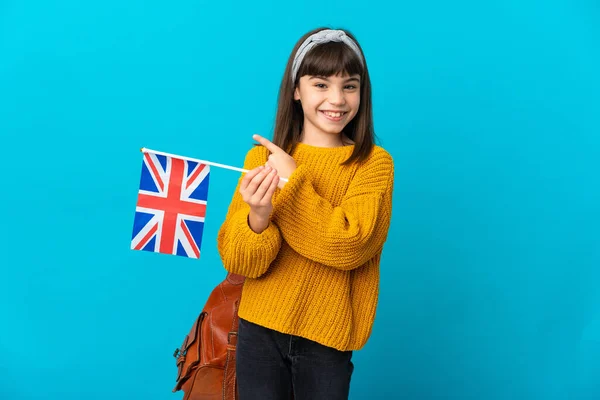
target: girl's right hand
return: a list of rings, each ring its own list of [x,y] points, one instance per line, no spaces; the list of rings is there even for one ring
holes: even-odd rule
[[[268,166],[266,167],[260,166],[248,172],[242,180],[239,190],[243,200],[250,206],[249,223],[250,228],[256,233],[260,233],[268,227],[270,215],[273,207],[272,202],[272,197],[279,183],[279,177],[276,170]]]

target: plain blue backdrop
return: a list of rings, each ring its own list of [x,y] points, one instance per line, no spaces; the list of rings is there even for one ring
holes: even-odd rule
[[[181,393],[171,394],[176,372],[172,352],[179,346],[212,289],[224,276],[216,248],[216,235],[234,190],[239,173],[213,168],[201,260],[129,250],[143,147],[240,166],[256,132],[271,137],[278,88],[288,54],[301,34],[321,25],[351,29],[364,48],[372,76],[375,126],[381,144],[394,156],[396,167],[393,220],[382,262],[380,303],[371,341],[356,355],[351,399],[599,399],[600,387],[600,6],[593,0],[536,1],[532,0],[386,2],[382,1],[276,2],[140,1],[0,1],[0,125],[3,179],[0,188],[0,398],[10,400],[41,399],[181,399]]]

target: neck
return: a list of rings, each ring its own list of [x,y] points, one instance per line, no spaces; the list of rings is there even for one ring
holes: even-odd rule
[[[318,132],[313,132],[310,130],[303,130],[301,136],[300,142],[306,144],[313,146],[330,148],[335,147],[340,147],[344,145],[344,137],[343,133],[335,134],[325,134]]]

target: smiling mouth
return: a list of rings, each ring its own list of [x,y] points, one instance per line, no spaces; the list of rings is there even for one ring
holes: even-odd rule
[[[339,119],[344,116],[348,112],[340,111],[334,111],[320,110],[320,112],[324,114],[326,116],[332,119]]]

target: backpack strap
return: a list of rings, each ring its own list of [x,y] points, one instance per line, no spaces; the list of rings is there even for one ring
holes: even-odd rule
[[[234,305],[235,310],[232,323],[232,329],[229,333],[228,336],[227,355],[224,372],[223,387],[223,400],[237,400],[237,389],[236,366],[236,348],[237,344],[239,320],[238,319],[238,312],[239,300],[237,300]]]

